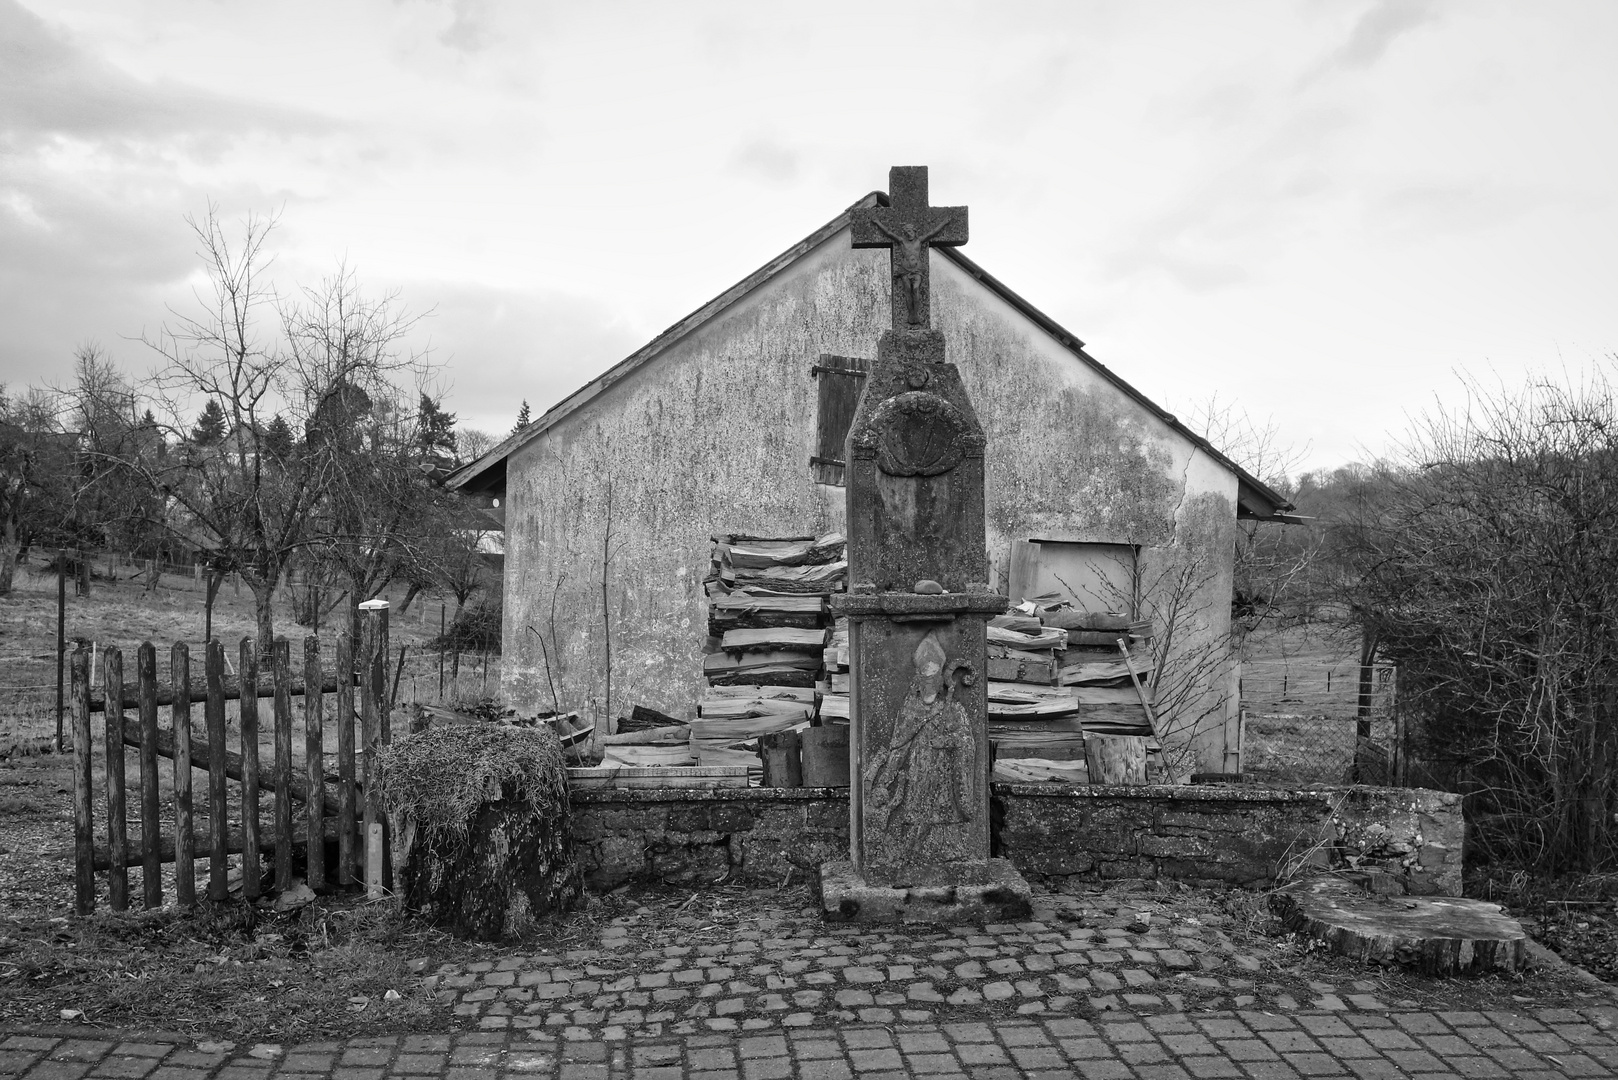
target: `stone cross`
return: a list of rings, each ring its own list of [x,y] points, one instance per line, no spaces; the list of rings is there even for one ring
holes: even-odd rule
[[[930,327],[929,246],[960,246],[968,241],[967,207],[929,207],[927,166],[895,166],[890,169],[889,188],[890,206],[857,208],[851,212],[852,244],[855,248],[890,247],[891,253],[892,294],[892,329],[899,330]]]
[[[897,167],[889,173],[893,206],[853,211],[852,243],[857,247],[890,246],[893,271],[892,328],[883,332],[848,435],[845,452],[850,592],[832,598],[833,611],[849,619],[852,666],[850,858],[822,866],[822,899],[829,919],[1017,922],[1028,911],[1028,886],[1008,863],[990,856],[989,747],[986,725],[986,623],[1006,609],[1008,597],[989,593],[984,496],[986,438],[954,364],[947,362],[944,332],[929,326],[928,246],[967,241],[966,209],[928,207],[925,167]]]

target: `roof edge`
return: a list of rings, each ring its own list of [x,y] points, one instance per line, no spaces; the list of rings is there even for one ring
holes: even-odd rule
[[[649,342],[552,406],[543,414],[490,449],[483,456],[446,476],[445,486],[470,493],[488,491],[503,482],[506,458],[605,390],[777,275],[806,253],[824,243],[848,225],[852,209],[887,203],[887,195],[874,190],[855,202],[837,216],[653,338]]]

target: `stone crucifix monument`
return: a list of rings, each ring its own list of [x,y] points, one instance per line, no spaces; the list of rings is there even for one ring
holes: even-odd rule
[[[850,593],[833,599],[834,611],[850,618],[852,665],[851,796],[851,860],[824,864],[821,879],[826,918],[844,920],[1004,921],[1025,916],[1029,908],[1029,886],[1005,860],[990,859],[989,750],[986,727],[986,624],[1006,609],[1007,598],[989,592],[984,514],[984,435],[954,365],[946,361],[944,335],[930,325],[929,247],[967,241],[967,208],[928,206],[927,167],[894,167],[890,172],[890,205],[852,210],[852,245],[891,249],[892,327],[883,333],[849,433],[845,455]]]

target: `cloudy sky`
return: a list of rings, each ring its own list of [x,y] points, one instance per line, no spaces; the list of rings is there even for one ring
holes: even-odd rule
[[[1618,214],[1614,202],[1618,5],[1600,0],[1238,0],[1020,3],[541,3],[530,0],[280,0],[0,0],[0,382],[60,381],[76,345],[94,340],[133,372],[153,363],[137,339],[162,325],[168,305],[189,313],[199,264],[184,219],[215,203],[232,222],[250,211],[279,212],[275,271],[284,288],[318,279],[344,258],[366,285],[432,314],[417,331],[439,362],[448,405],[474,427],[508,429],[522,397],[541,410],[885,181],[889,164],[930,164],[934,201],[972,206],[971,256],[1085,340],[1094,356],[1182,415],[1214,396],[1276,426],[1318,468],[1372,456],[1423,407],[1459,397],[1458,371],[1514,385],[1534,371],[1577,372],[1618,350]]]

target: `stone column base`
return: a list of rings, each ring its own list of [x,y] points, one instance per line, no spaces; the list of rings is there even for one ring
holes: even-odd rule
[[[820,884],[823,917],[828,921],[870,923],[917,922],[941,924],[1017,922],[1031,915],[1031,889],[1021,874],[1004,859],[989,859],[987,879],[983,883],[907,888],[888,887],[866,884],[848,860],[829,861],[821,865]]]

